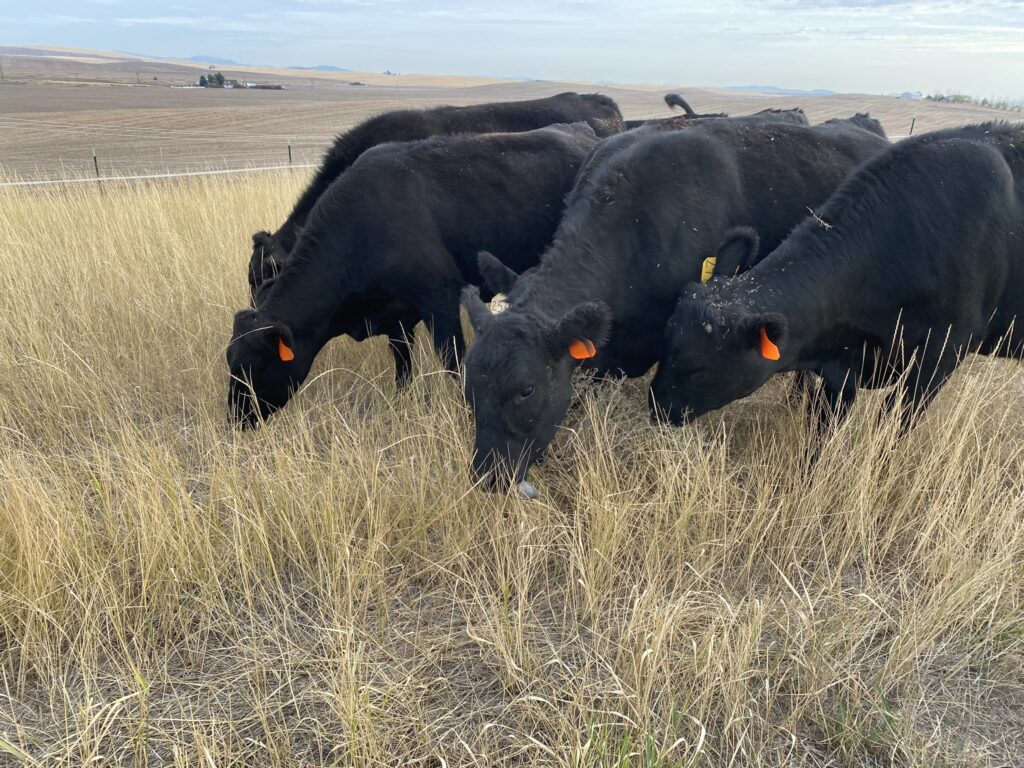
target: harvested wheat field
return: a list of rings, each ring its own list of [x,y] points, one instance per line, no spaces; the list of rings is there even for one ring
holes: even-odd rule
[[[0,763],[31,766],[803,766],[1010,766],[1024,763],[1024,367],[981,358],[963,367],[910,437],[899,438],[877,395],[866,396],[808,470],[808,422],[783,381],[686,429],[654,427],[648,419],[644,381],[596,385],[582,380],[563,434],[532,478],[544,494],[538,502],[482,494],[470,482],[471,423],[457,379],[441,371],[428,344],[418,345],[417,378],[398,394],[385,342],[333,341],[300,394],[260,432],[242,434],[226,426],[226,350],[233,311],[245,305],[249,233],[283,218],[306,178],[299,173],[130,187],[0,190],[0,239],[8,267],[0,278],[0,676]]]
[[[284,85],[287,91],[170,88],[195,81],[209,69],[194,62],[158,61],[121,54],[45,48],[0,46],[0,66],[8,80],[0,80],[0,175],[30,179],[58,179],[95,173],[92,152],[96,151],[101,176],[287,165],[290,142],[294,164],[317,163],[337,133],[386,110],[542,98],[566,91],[599,92],[614,98],[628,120],[672,115],[662,99],[666,91],[681,91],[697,111],[749,114],[768,107],[803,107],[812,123],[867,111],[880,120],[891,137],[906,136],[913,123],[915,133],[988,120],[1020,120],[1020,113],[968,104],[913,101],[871,94],[777,95],[679,85],[600,85],[576,82],[524,82],[455,76],[399,75],[357,72],[326,73],[276,69],[225,68],[226,77]]]

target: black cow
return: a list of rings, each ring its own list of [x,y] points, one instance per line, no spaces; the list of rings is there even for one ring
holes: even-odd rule
[[[685,283],[698,278],[728,229],[742,223],[757,225],[765,251],[774,248],[811,208],[824,202],[856,164],[886,149],[888,142],[851,124],[808,127],[784,124],[752,125],[743,120],[719,119],[678,131],[642,129],[603,141],[579,176],[553,244],[533,277],[517,282],[514,275],[483,255],[480,263],[489,287],[508,293],[509,309],[493,318],[472,291],[464,298],[478,336],[466,359],[466,395],[477,419],[474,471],[493,487],[506,480],[523,481],[528,467],[551,441],[570,401],[570,374],[581,363],[600,374],[642,375],[662,357],[665,325]],[[722,254],[714,270],[728,275],[744,265]],[[608,144],[621,145],[620,151],[604,155]]]
[[[872,132],[884,138],[888,138],[886,132],[878,119],[873,118],[867,113],[858,113],[848,118],[835,118],[824,121],[823,125],[836,124],[852,124],[864,129]]]
[[[318,200],[283,270],[262,295],[258,309],[237,313],[227,358],[231,376],[229,401],[232,417],[250,426],[284,405],[306,376],[316,355],[330,338],[344,333],[361,340],[370,334],[387,334],[391,340],[399,386],[409,377],[410,355],[407,336],[421,318],[430,326],[436,348],[450,368],[462,357],[464,347],[459,314],[459,292],[467,282],[480,283],[476,254],[480,248],[493,249],[512,270],[521,271],[533,266],[553,236],[577,171],[598,138],[586,123],[575,123],[519,133],[480,134],[383,145],[367,152]],[[257,396],[254,404],[246,380]]]
[[[901,142],[856,171],[819,211],[817,218],[807,220],[757,266],[737,279],[687,287],[669,324],[669,350],[651,387],[657,408],[676,422],[698,416],[753,392],[775,373],[788,370],[813,371],[822,378],[825,398],[816,404],[824,423],[847,412],[859,387],[887,386],[904,375],[889,404],[900,407],[905,429],[941,388],[967,351],[1018,357],[1024,350],[1019,326],[1011,338],[1012,324],[1024,314],[1024,125],[988,124],[927,134]]]
[[[659,130],[673,130],[692,127],[708,120],[725,118],[744,121],[748,124],[783,123],[798,125],[810,125],[806,115],[801,108],[780,109],[776,108],[769,108],[747,115],[731,116],[726,113],[714,113],[696,114],[691,109],[685,114],[662,118],[655,118],[643,120],[628,120],[623,123],[627,131],[633,131],[638,129]],[[665,97],[666,101],[676,94],[670,94]]]
[[[461,107],[444,106],[427,109],[410,109],[387,112],[364,121],[336,139],[326,154],[320,167],[281,227],[273,234],[263,231],[254,234],[248,279],[255,307],[259,288],[263,282],[280,272],[284,262],[297,241],[299,232],[319,198],[342,173],[366,150],[383,143],[426,139],[432,136],[494,132],[521,132],[561,123],[587,122],[600,138],[624,131],[622,117],[615,102],[604,95],[567,92],[547,98],[523,101],[491,103]]]
[[[685,114],[683,117],[690,119],[695,119],[713,117],[727,117],[725,113],[703,114],[695,113],[688,103],[680,94],[674,93],[668,93],[663,97],[665,102],[671,109],[677,107],[682,108]],[[624,120],[623,125],[626,130],[631,130],[643,126],[653,120],[649,118],[634,120]]]

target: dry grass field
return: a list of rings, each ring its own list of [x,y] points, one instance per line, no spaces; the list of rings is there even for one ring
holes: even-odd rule
[[[655,426],[648,420],[644,380],[596,385],[582,378],[563,433],[532,478],[544,495],[536,502],[482,494],[469,479],[472,426],[456,379],[440,370],[428,344],[418,345],[414,385],[396,393],[384,341],[332,341],[299,396],[262,431],[242,434],[226,426],[226,350],[233,312],[245,305],[249,234],[280,223],[307,178],[304,171],[126,185],[25,188],[1,186],[4,180],[89,175],[96,146],[104,175],[280,164],[292,139],[296,163],[315,162],[334,133],[386,108],[538,97],[567,89],[608,92],[631,118],[665,115],[665,88],[322,73],[247,73],[290,83],[283,92],[197,91],[134,83],[137,63],[81,50],[20,57],[5,51],[0,98],[0,335],[0,765],[75,766],[697,766],[1024,766],[1024,367],[980,358],[965,364],[912,435],[900,439],[877,394],[862,397],[851,418],[808,469],[808,421],[782,381],[683,430]],[[745,113],[769,106],[802,105],[814,121],[870,109],[896,135],[917,115],[919,130],[1009,116],[993,110],[853,95],[781,98],[682,87],[697,110]],[[195,63],[147,62],[146,74],[163,80],[199,76]]]
[[[596,385],[581,379],[565,431],[533,478],[544,495],[536,502],[481,494],[468,479],[472,427],[456,379],[440,371],[427,344],[418,346],[417,377],[408,392],[396,393],[384,342],[333,341],[300,394],[260,432],[239,434],[226,426],[224,353],[233,311],[244,305],[248,234],[282,219],[306,177],[299,172],[133,186],[0,189],[0,318],[0,764],[34,766],[707,766],[1020,766],[1024,758],[1024,368],[979,358],[964,367],[911,436],[899,439],[877,396],[866,396],[811,470],[806,467],[808,426],[800,405],[787,403],[784,381],[684,429],[655,427],[648,421],[643,381]]]

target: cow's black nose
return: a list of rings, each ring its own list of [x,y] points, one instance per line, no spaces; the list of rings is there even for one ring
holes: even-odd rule
[[[481,458],[479,453],[474,459],[472,467],[472,480],[477,482],[482,490],[492,493],[500,493],[508,489],[512,483],[511,478],[505,470],[504,463],[494,457],[492,452]]]
[[[666,405],[662,405],[662,399],[656,396],[653,389],[648,391],[649,401],[649,410],[652,421],[659,424],[670,423],[675,426],[681,426],[689,422],[689,409],[684,409],[676,407],[670,402]]]
[[[649,411],[651,420],[656,423],[662,423],[667,419],[665,411],[661,406],[658,398],[652,388],[648,390]]]
[[[232,389],[229,393],[228,413],[229,421],[234,425],[244,430],[255,429],[261,424],[258,411],[252,397],[247,393]]]
[[[481,489],[489,493],[495,493],[499,492],[499,482],[498,473],[492,469],[478,476]]]

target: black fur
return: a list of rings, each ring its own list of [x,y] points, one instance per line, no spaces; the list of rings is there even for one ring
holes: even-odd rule
[[[847,412],[859,388],[900,384],[890,397],[890,405],[899,406],[906,429],[942,386],[968,351],[1017,357],[1024,351],[1020,327],[1013,329],[1024,311],[1024,126],[991,123],[930,133],[901,142],[855,171],[820,210],[817,219],[808,219],[756,267],[735,280],[687,287],[669,325],[669,351],[653,383],[653,398],[659,410],[677,422],[720,407],[757,389],[777,371],[815,371],[823,380],[824,398],[816,404],[824,424]],[[780,349],[781,359],[774,363],[758,353],[760,328],[770,319],[769,337]]]
[[[385,333],[392,341],[399,385],[409,376],[410,359],[406,337],[421,318],[430,326],[436,348],[451,368],[462,356],[464,347],[459,314],[459,292],[466,283],[481,283],[476,254],[484,247],[509,267],[520,272],[534,265],[551,240],[578,169],[598,138],[586,123],[575,123],[519,133],[480,134],[383,145],[368,151],[319,198],[283,270],[261,297],[258,310],[239,313],[228,355],[232,378],[229,397],[233,416],[251,425],[286,403],[289,391],[301,384],[321,347],[331,338],[344,333],[358,339]],[[295,361],[282,363],[273,344],[281,328],[292,338]],[[249,378],[257,397],[257,408],[240,380]]]
[[[780,123],[798,125],[810,125],[806,115],[801,108],[783,109],[770,108],[749,115],[731,116],[725,113],[712,113],[693,115],[678,115],[671,117],[647,120],[635,128],[650,130],[677,130],[697,126],[707,121],[726,118],[741,121],[748,125],[773,124]]]
[[[678,107],[684,110],[684,118],[691,119],[718,118],[729,117],[728,113],[696,113],[681,95],[676,93],[669,93],[664,96],[665,103],[671,108]]]
[[[525,101],[492,103],[460,107],[444,106],[432,108],[391,111],[369,119],[337,137],[327,152],[320,167],[281,227],[274,233],[261,232],[254,235],[249,270],[249,282],[255,307],[261,282],[279,272],[298,238],[299,232],[319,198],[341,174],[355,162],[360,155],[372,147],[391,142],[422,140],[434,136],[494,132],[522,132],[560,123],[587,122],[600,138],[624,131],[622,118],[616,103],[604,95],[567,92],[550,97]]]
[[[555,326],[578,306],[597,302],[606,310],[608,339],[597,344],[597,356],[583,364],[599,374],[642,375],[663,356],[665,325],[685,284],[699,278],[703,259],[714,254],[725,233],[734,226],[753,223],[760,232],[760,253],[772,250],[807,213],[808,208],[822,204],[856,164],[886,149],[886,140],[849,124],[810,127],[784,124],[753,124],[743,119],[704,120],[684,130],[639,130],[605,140],[595,149],[578,178],[554,242],[531,279],[520,279],[509,295],[509,308],[480,330],[466,361],[466,392],[476,418],[476,471],[486,476],[499,467],[520,463],[522,472],[549,442],[569,405],[570,375],[577,363],[564,348],[550,354],[547,342]],[[528,408],[516,400],[517,392],[528,385],[536,388]],[[522,410],[529,418],[512,417]]]
[[[872,132],[883,138],[888,138],[886,133],[880,122],[876,119],[871,117],[868,113],[858,113],[848,118],[835,118],[825,121],[824,124],[848,123]]]

